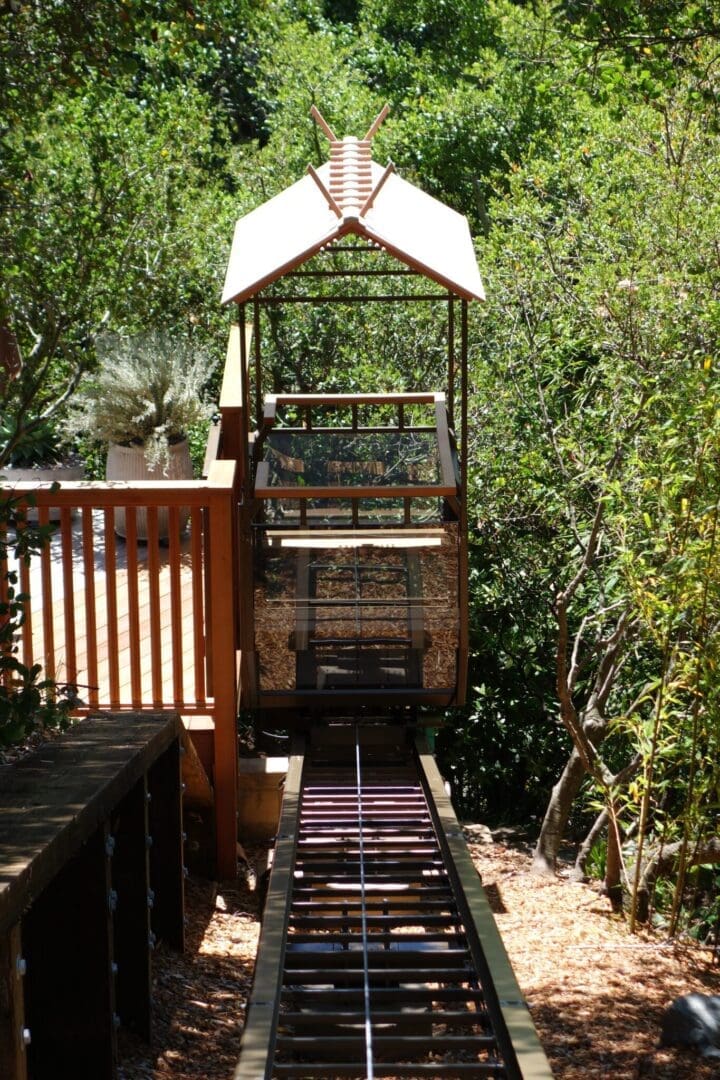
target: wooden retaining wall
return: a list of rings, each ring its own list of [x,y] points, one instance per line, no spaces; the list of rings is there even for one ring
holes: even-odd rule
[[[181,950],[184,944],[181,743],[185,737],[179,714],[93,715],[22,761],[0,768],[0,1076],[5,1080],[40,1080],[52,1076],[86,1080],[104,1080],[116,1076],[118,1028],[123,1027],[149,1040],[151,1029],[151,953],[160,939]]]

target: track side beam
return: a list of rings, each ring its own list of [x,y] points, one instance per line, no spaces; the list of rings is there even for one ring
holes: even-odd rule
[[[499,1041],[506,1032],[507,1040],[503,1048],[508,1074],[514,1080],[552,1080],[552,1072],[511,965],[479,877],[469,853],[462,830],[453,809],[434,758],[424,738],[417,738],[416,748],[420,770],[448,874],[451,879],[477,969],[483,973],[487,1007],[492,1016]]]
[[[301,788],[304,760],[304,738],[294,736],[283,798],[282,810],[259,943],[252,991],[241,1046],[241,1056],[234,1073],[234,1080],[269,1080],[272,1074],[280,996],[282,988],[287,926],[292,895],[293,874],[295,865]]]

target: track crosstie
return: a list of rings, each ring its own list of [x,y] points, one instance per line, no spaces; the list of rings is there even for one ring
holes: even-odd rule
[[[468,867],[458,867],[457,851],[466,851],[430,755],[418,753],[396,729],[353,729],[338,741],[318,739],[305,755],[295,755],[297,799],[288,791],[258,959],[258,969],[237,1077],[366,1078],[550,1077],[540,1048],[531,1071],[520,1068],[513,1043],[521,1031],[535,1035],[487,909],[478,913],[490,925],[495,966],[503,963],[500,994],[491,967],[493,960],[480,940],[477,905],[470,905],[463,881]],[[470,887],[480,883],[471,868]],[[512,997],[506,997],[509,977]]]

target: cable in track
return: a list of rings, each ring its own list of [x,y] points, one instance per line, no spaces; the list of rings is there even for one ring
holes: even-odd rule
[[[363,983],[365,1018],[365,1052],[367,1075],[367,1080],[374,1080],[373,1048],[372,1043],[372,1024],[370,1006],[369,960],[368,953],[367,910],[365,886],[364,834],[363,815],[362,780],[360,742],[360,727],[355,724],[355,751],[358,827],[360,872],[361,919],[362,947],[364,961],[363,966]]]

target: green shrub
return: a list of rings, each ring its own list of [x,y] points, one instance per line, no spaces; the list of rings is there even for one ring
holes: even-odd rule
[[[0,578],[0,748],[18,744],[34,731],[54,728],[64,730],[70,725],[70,712],[79,704],[76,686],[59,684],[51,679],[41,677],[41,664],[25,665],[19,657],[19,643],[25,616],[26,594],[18,590],[20,563],[39,553],[50,540],[52,525],[40,526],[29,523],[23,504],[18,498],[5,497],[0,500],[0,565],[3,569]]]

